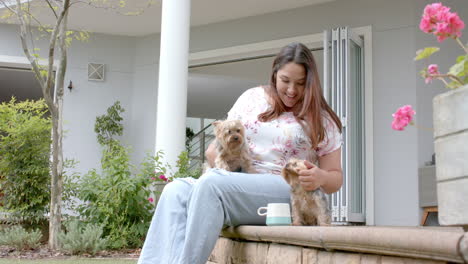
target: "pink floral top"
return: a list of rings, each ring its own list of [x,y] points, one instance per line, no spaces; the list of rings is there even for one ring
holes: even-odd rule
[[[258,115],[264,112],[270,107],[263,87],[256,87],[248,90],[240,96],[228,114],[227,120],[237,119],[241,120],[246,129],[246,141],[251,152],[256,170],[260,173],[280,174],[283,167],[291,157],[308,160],[316,163],[317,156],[322,156],[332,152],[340,147],[342,142],[341,135],[335,123],[327,118],[322,118],[324,126],[326,130],[326,137],[318,146],[315,150],[312,150],[312,145],[310,139],[304,132],[301,126],[295,119],[292,112],[285,112],[278,118],[269,122],[259,122]]]

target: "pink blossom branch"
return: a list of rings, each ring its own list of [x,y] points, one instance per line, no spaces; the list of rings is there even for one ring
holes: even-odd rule
[[[413,124],[416,128],[428,131],[432,131],[431,132],[435,130],[433,128],[425,127],[421,126],[417,124]]]
[[[446,80],[442,77],[438,77],[440,78],[436,78],[442,81],[445,85],[446,86],[448,86],[448,84]]]
[[[466,54],[467,53],[468,55],[468,50],[466,46],[464,45],[458,37],[455,38],[458,44],[462,47]]]
[[[449,78],[457,82],[461,85],[463,85],[464,84],[462,80],[458,77],[452,74],[427,74],[427,77],[431,77],[436,78],[443,81],[446,85],[448,85],[444,78]]]

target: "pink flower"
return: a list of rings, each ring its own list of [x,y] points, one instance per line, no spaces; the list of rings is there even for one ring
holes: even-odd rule
[[[420,28],[423,32],[427,33],[431,33],[432,25],[431,21],[429,21],[431,20],[425,17],[423,17],[420,22]]]
[[[450,12],[450,8],[442,5],[441,3],[434,3],[426,6],[424,10],[422,18],[420,22],[420,28],[423,32],[427,33],[431,33],[437,36],[438,41],[441,42],[449,37],[454,38],[461,37],[461,31],[465,27],[464,22],[460,18],[457,13]]]
[[[432,64],[428,66],[428,73],[431,74],[439,74],[438,65],[436,64]]]
[[[432,64],[428,66],[427,71],[428,75],[427,73],[425,80],[426,83],[430,83],[434,78],[435,77],[431,75],[435,75],[440,74],[437,64]]]
[[[155,202],[153,201],[155,200],[151,197],[150,196],[147,200],[151,203]]]
[[[160,176],[159,174],[159,179],[160,179],[164,181],[168,181],[168,179],[165,175],[161,174]]]
[[[451,13],[447,19],[452,28],[452,34],[454,34],[458,37],[461,37],[461,31],[464,29],[465,25],[463,21],[458,15],[457,13]]]
[[[416,112],[413,110],[411,105],[407,105],[400,107],[393,115],[392,113],[393,119],[394,117],[392,124],[392,129],[402,131],[400,130],[404,130],[405,127],[412,122],[413,114],[414,116]]]
[[[157,179],[155,177],[151,177],[151,181],[152,179],[153,181]]]

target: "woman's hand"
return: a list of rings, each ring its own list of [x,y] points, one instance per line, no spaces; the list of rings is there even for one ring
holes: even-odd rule
[[[313,164],[307,161],[305,161],[306,168],[308,169],[299,171],[299,179],[303,188],[307,191],[311,191],[321,187],[325,193],[330,194],[338,191],[341,187],[343,182],[343,178],[341,166],[341,148],[338,149],[326,155],[322,156],[318,158],[318,163],[320,164],[320,168]]]
[[[308,191],[312,191],[317,189],[321,187],[325,183],[324,180],[325,180],[324,175],[324,171],[312,163],[306,160],[305,161],[304,163],[308,169],[299,171],[299,180],[304,190]]]

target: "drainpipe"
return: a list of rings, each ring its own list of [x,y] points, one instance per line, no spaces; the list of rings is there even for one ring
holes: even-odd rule
[[[185,150],[185,134],[187,102],[188,59],[189,49],[190,14],[191,0],[163,0],[162,5],[161,40],[160,50],[158,91],[157,106],[156,151],[162,150],[164,153],[163,163],[168,162],[174,170],[178,155]]]

